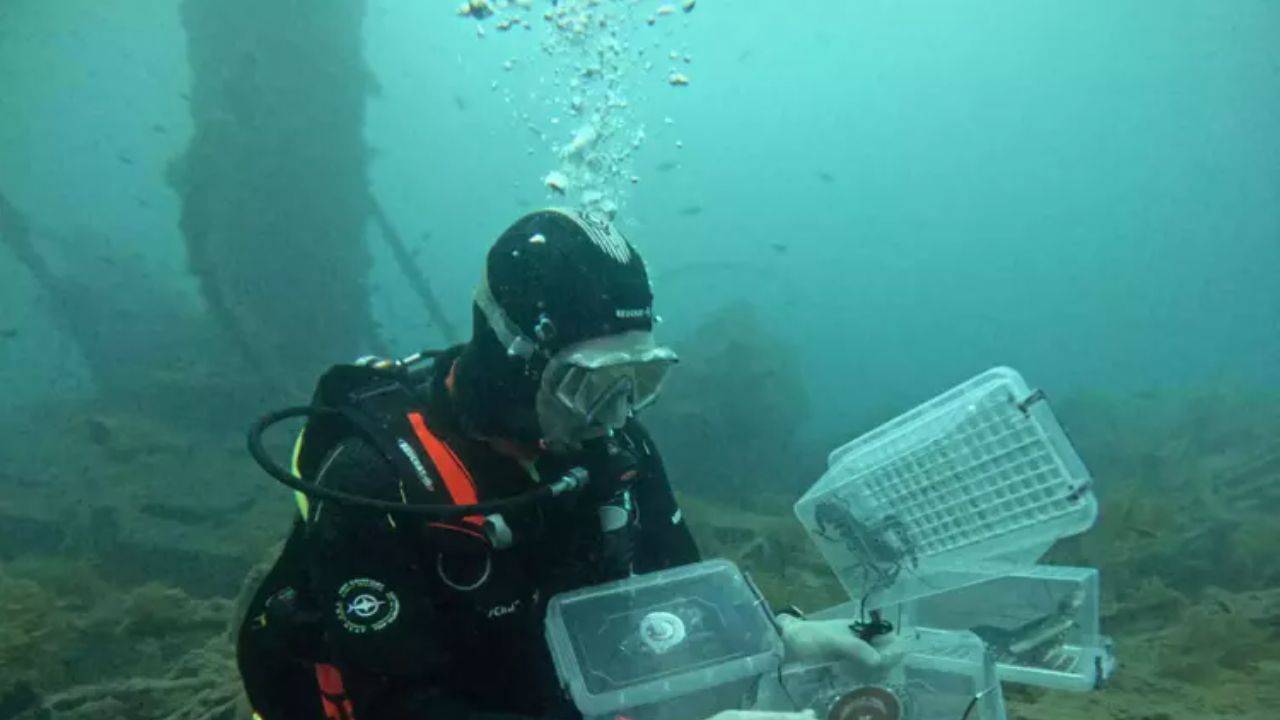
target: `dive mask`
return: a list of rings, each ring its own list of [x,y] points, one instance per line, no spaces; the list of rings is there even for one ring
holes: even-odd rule
[[[551,357],[543,372],[536,400],[537,418],[548,441],[572,444],[621,428],[629,417],[655,401],[670,370],[678,360],[674,350],[658,345],[649,331],[630,331],[622,333],[588,340],[568,346]]]

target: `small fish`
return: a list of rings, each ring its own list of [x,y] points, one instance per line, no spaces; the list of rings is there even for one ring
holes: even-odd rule
[[[457,110],[465,112],[467,109],[467,105],[466,103],[460,94],[454,93],[452,97],[453,102]]]
[[[770,249],[779,254],[784,254],[788,252],[789,246],[784,243],[774,242],[769,244]]]
[[[4,339],[7,340],[12,339],[18,336],[19,332],[18,328],[6,328],[1,330],[0,331],[0,339]]]
[[[825,171],[820,170],[816,172],[817,178],[821,181],[826,184],[834,184],[836,181],[833,175]]]
[[[99,447],[106,447],[112,444],[114,439],[114,431],[110,424],[100,418],[92,417],[88,417],[85,421],[85,427],[90,441],[95,445]]]
[[[701,205],[690,205],[682,208],[678,211],[680,215],[687,217],[694,217],[700,215],[704,209]]]
[[[129,166],[133,166],[134,162],[133,158],[128,155],[122,153],[117,156],[118,161],[123,164]]]
[[[151,127],[152,132],[163,135],[167,133],[167,129],[165,125],[157,123]]]
[[[1130,530],[1135,534],[1147,539],[1155,539],[1159,537],[1158,533],[1152,530],[1136,525],[1130,525]]]
[[[658,164],[655,169],[659,172],[669,172],[679,167],[680,165],[679,161],[667,160]]]

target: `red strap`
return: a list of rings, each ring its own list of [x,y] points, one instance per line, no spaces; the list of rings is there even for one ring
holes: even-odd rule
[[[355,720],[354,708],[350,700],[347,696],[341,673],[335,666],[323,663],[317,663],[314,667],[324,712],[327,720]]]
[[[414,412],[407,415],[418,439],[430,457],[455,505],[470,505],[478,502],[476,487],[470,473],[450,448],[430,431],[420,413]],[[463,522],[479,527],[483,526],[484,518],[480,515],[470,515],[462,518]]]

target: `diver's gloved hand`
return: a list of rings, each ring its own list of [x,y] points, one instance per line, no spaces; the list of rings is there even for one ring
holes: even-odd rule
[[[868,669],[882,669],[891,667],[899,661],[903,654],[892,634],[882,635],[868,642],[858,637],[848,620],[807,620],[780,613],[777,618],[786,652],[785,662],[817,663],[832,662],[851,662]]]
[[[789,712],[746,710],[723,710],[707,720],[816,720],[816,715],[811,709],[798,712]]]

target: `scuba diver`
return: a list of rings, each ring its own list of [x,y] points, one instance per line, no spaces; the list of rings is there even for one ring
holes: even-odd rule
[[[508,228],[490,249],[473,305],[473,335],[468,343],[425,356],[430,364],[368,359],[330,369],[319,381],[311,408],[277,413],[261,420],[249,437],[254,456],[279,480],[298,490],[299,514],[277,560],[256,588],[238,633],[237,660],[250,705],[260,720],[409,720],[467,718],[577,718],[577,712],[561,692],[542,631],[547,599],[558,593],[700,560],[653,442],[634,415],[655,399],[677,356],[654,338],[653,294],[640,254],[608,221],[564,209],[528,213]],[[788,652],[807,658],[836,655],[875,665],[884,659],[847,626],[778,616]],[[301,415],[308,419],[295,445],[291,472],[262,458],[261,431],[278,420]],[[779,714],[732,711],[741,716]]]

